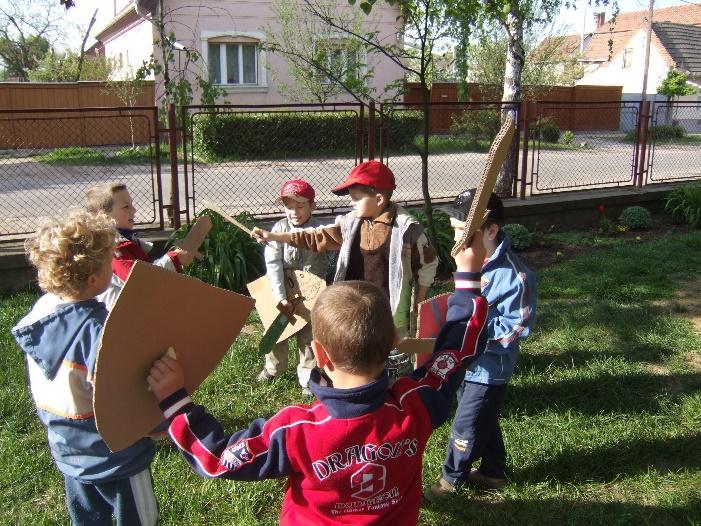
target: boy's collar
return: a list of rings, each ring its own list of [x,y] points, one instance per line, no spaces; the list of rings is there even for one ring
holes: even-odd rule
[[[135,233],[135,231],[131,229],[121,228],[118,227],[117,230],[121,236],[131,241]]]
[[[375,218],[370,221],[383,223],[390,225],[393,223],[396,216],[397,211],[397,207],[394,203],[390,201],[385,209]]]
[[[362,386],[350,389],[338,389],[329,384],[327,380],[323,379],[318,369],[314,369],[310,378],[309,387],[315,396],[326,408],[333,418],[352,418],[366,414],[378,408],[384,403],[386,396],[386,390],[389,385],[389,378],[386,369],[382,371],[377,379]]]

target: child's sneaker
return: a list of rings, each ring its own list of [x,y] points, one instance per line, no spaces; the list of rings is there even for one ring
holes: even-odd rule
[[[272,375],[265,369],[264,369],[257,375],[256,380],[257,382],[262,383],[266,382],[274,378],[274,375]]]
[[[434,503],[454,493],[455,493],[455,485],[447,481],[441,476],[438,481],[431,486],[424,489],[423,495],[425,500],[431,503]]]
[[[485,488],[494,489],[499,489],[505,486],[507,482],[507,478],[499,478],[489,477],[484,475],[477,469],[472,469],[468,475],[468,479],[474,484]]]
[[[307,396],[314,396],[312,392],[309,388],[310,387],[306,387],[302,388],[302,395]]]

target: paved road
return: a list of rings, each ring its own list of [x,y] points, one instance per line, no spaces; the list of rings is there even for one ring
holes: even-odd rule
[[[138,209],[137,222],[152,223],[158,219],[154,203],[157,187],[152,168],[146,165],[88,166],[59,166],[36,162],[29,158],[0,157],[0,235],[34,231],[42,216],[64,213],[70,206],[82,206],[85,192],[93,184],[115,180],[127,182]],[[255,214],[272,214],[281,212],[274,202],[277,190],[285,179],[306,178],[317,188],[317,201],[320,208],[346,206],[347,198],[334,197],[328,190],[343,180],[353,163],[353,159],[320,159],[201,164],[195,166],[194,189],[196,210],[200,210],[202,199],[220,203],[233,213],[245,210]],[[588,149],[561,151],[542,151],[533,166],[537,173],[533,193],[546,192],[563,188],[621,185],[630,184],[631,178],[632,146],[607,143]],[[430,190],[433,199],[450,198],[464,189],[475,185],[484,167],[486,153],[454,153],[431,156],[429,160]],[[701,179],[701,149],[697,146],[658,146],[655,153],[652,179],[656,182],[692,177]],[[413,201],[421,199],[421,165],[419,156],[398,156],[389,158],[389,165],[396,174],[398,187],[394,198],[399,201]],[[163,196],[167,202],[170,191],[169,166],[163,165]],[[188,187],[193,190],[192,170],[188,167]],[[184,203],[184,187],[181,182],[181,202]]]

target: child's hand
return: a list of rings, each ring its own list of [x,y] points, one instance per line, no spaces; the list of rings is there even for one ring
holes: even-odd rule
[[[182,367],[177,360],[165,355],[161,359],[156,360],[150,370],[147,380],[149,387],[159,401],[163,400],[175,392],[184,387],[184,373]]]
[[[462,272],[480,272],[486,256],[486,249],[483,242],[482,236],[482,232],[478,230],[473,236],[468,247],[466,246],[458,252],[454,259],[457,267],[457,271]]]
[[[180,263],[183,267],[187,266],[192,262],[194,258],[194,254],[188,251],[184,250],[180,248],[176,248],[174,251],[176,254]]]
[[[258,227],[254,227],[251,232],[251,237],[259,243],[263,244],[271,239],[271,233],[265,230]]]

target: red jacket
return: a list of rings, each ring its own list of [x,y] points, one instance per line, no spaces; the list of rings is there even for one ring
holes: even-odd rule
[[[464,369],[480,355],[486,345],[486,333],[483,329],[488,309],[487,301],[479,295],[480,275],[464,273],[462,282],[471,288],[458,289],[451,299],[447,323],[440,332],[432,359],[410,377],[401,377],[391,387],[386,372],[372,383],[353,389],[337,389],[330,386],[316,370],[309,385],[318,400],[310,406],[304,404],[287,406],[267,420],[258,418],[247,429],[231,434],[225,433],[215,418],[193,403],[183,388],[160,403],[165,415],[171,420],[169,435],[193,469],[204,477],[249,480],[288,477],[279,523],[285,525],[362,524],[412,525],[417,523],[421,501],[422,457],[428,438],[449,416],[455,392],[462,379]],[[463,314],[460,319],[451,318],[450,308]]]

